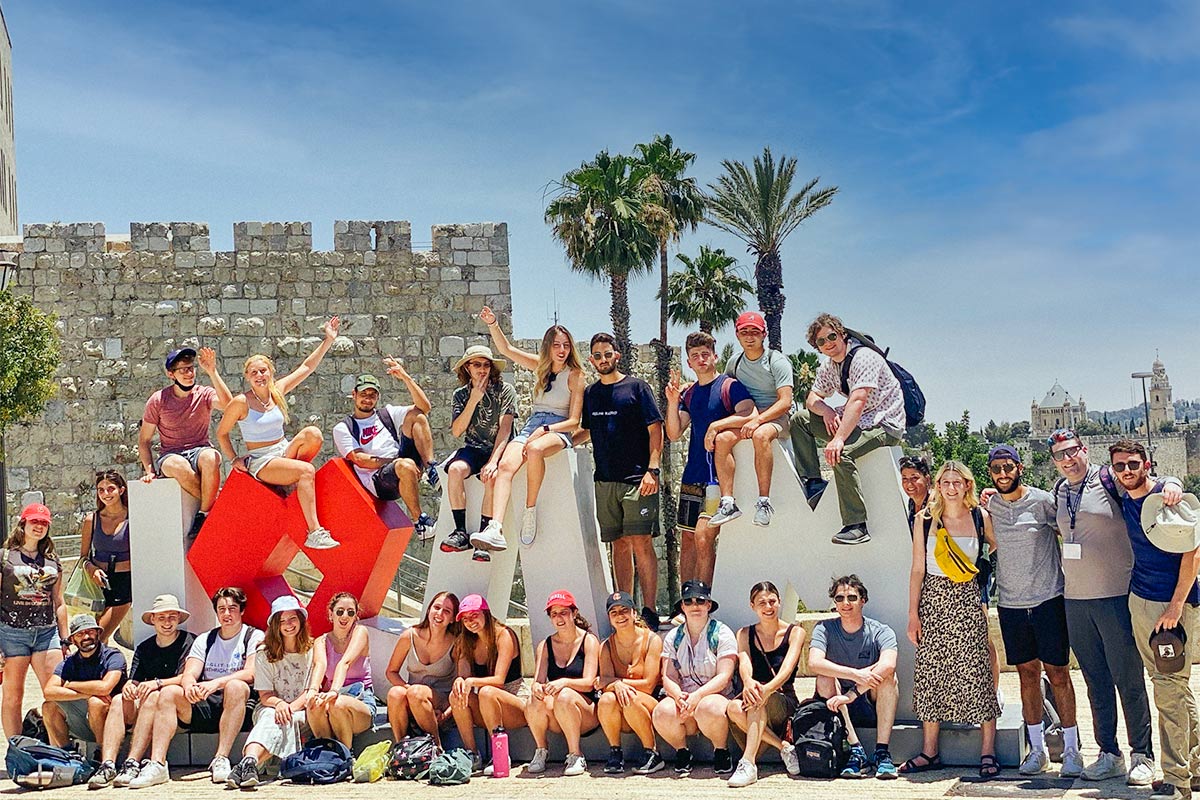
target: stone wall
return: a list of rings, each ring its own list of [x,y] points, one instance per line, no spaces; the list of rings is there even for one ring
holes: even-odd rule
[[[146,397],[168,383],[161,364],[168,350],[186,345],[215,347],[221,373],[235,393],[242,389],[241,364],[250,353],[267,353],[282,373],[295,368],[320,340],[322,323],[336,313],[342,320],[341,335],[316,372],[290,396],[291,432],[312,423],[328,434],[320,462],[333,454],[329,430],[347,411],[354,375],[367,370],[383,376],[382,356],[398,356],[430,396],[437,453],[449,451],[450,394],[457,384],[448,367],[470,344],[487,341],[476,314],[485,303],[495,308],[507,330],[511,327],[508,237],[505,222],[433,226],[431,251],[412,251],[410,223],[403,221],[337,221],[332,252],[313,252],[310,222],[239,222],[234,225],[234,251],[212,252],[207,223],[181,222],[132,223],[128,242],[108,239],[104,223],[27,224],[13,291],[28,295],[42,308],[56,313],[63,340],[58,391],[37,423],[8,430],[9,511],[27,488],[42,490],[56,517],[56,533],[75,532],[80,514],[94,506],[93,471],[116,464],[131,478],[138,476],[137,432]],[[385,388],[384,399],[397,404],[409,400],[401,384]]]

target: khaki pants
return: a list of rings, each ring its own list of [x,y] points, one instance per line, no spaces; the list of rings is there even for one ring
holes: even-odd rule
[[[1165,780],[1186,793],[1190,785],[1191,767],[1200,756],[1200,719],[1195,698],[1189,686],[1189,678],[1196,651],[1195,639],[1198,608],[1185,604],[1180,623],[1186,631],[1185,662],[1182,670],[1169,674],[1161,673],[1156,670],[1154,654],[1149,644],[1151,632],[1168,603],[1145,600],[1130,593],[1129,606],[1134,638],[1153,686],[1153,698],[1158,714],[1161,767]]]

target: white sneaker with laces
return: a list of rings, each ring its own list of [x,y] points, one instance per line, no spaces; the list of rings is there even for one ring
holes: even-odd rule
[[[757,501],[753,521],[754,526],[766,527],[770,525],[773,514],[773,506],[768,498],[762,498]]]
[[[1126,784],[1132,786],[1148,786],[1152,784],[1155,774],[1155,768],[1153,760],[1145,754],[1139,753],[1132,753],[1130,761],[1130,767],[1126,776]]]
[[[586,773],[587,769],[586,758],[581,754],[572,754],[567,755],[565,761],[565,768],[563,774],[565,776],[574,776]]]
[[[794,745],[785,741],[780,751],[781,759],[788,774],[794,777],[800,775],[800,766],[799,759]]]
[[[212,759],[209,766],[212,782],[216,784],[222,784],[226,783],[232,768],[229,758],[225,756],[217,756]]]
[[[532,544],[536,538],[537,528],[537,518],[536,507],[526,507],[524,510],[520,540],[521,544],[527,546]]]
[[[502,551],[508,548],[502,530],[502,525],[494,519],[489,521],[486,527],[470,536],[470,543],[478,548],[490,551]]]
[[[721,501],[715,514],[710,518],[708,523],[710,527],[718,527],[742,516],[742,512],[732,500],[725,499]]]
[[[1127,772],[1123,756],[1117,754],[1101,752],[1098,758],[1084,769],[1081,777],[1086,780],[1099,781],[1122,776]]]
[[[1019,767],[1019,774],[1024,776],[1037,775],[1047,770],[1050,765],[1050,758],[1048,752],[1044,749],[1035,750],[1031,749]]]
[[[751,785],[757,781],[758,777],[757,769],[755,765],[745,759],[740,759],[735,770],[727,782],[730,787],[739,788]]]
[[[339,546],[341,543],[334,539],[326,528],[322,527],[318,528],[310,532],[306,538],[305,547],[316,550],[332,549]]]
[[[1081,755],[1078,750],[1067,750],[1063,751],[1062,764],[1059,775],[1063,778],[1076,778],[1081,776],[1084,769],[1084,763]]]
[[[534,755],[526,767],[526,772],[530,774],[540,774],[545,772],[548,754],[548,750],[544,748],[535,748]]]
[[[169,782],[169,769],[167,764],[154,761],[147,761],[141,766],[138,776],[129,783],[130,789],[144,788]]]

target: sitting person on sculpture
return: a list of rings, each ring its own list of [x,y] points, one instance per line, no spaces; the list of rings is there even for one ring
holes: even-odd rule
[[[103,588],[104,608],[98,620],[102,628],[102,640],[106,643],[128,613],[132,600],[131,566],[129,538],[127,485],[124,476],[114,468],[97,472],[95,485],[96,497],[96,511],[86,514],[81,524],[80,554],[88,554],[76,567],[86,569],[94,581]]]
[[[306,720],[306,707],[316,693],[310,685],[317,650],[309,630],[307,613],[293,595],[283,595],[273,600],[264,638],[257,651],[254,683],[259,702],[252,715],[253,725],[242,751],[243,757],[232,769],[226,781],[228,788],[253,789],[260,781],[259,769],[272,757],[284,758],[300,750],[304,739],[311,738],[312,731]]]
[[[804,628],[794,623],[784,624],[780,621],[781,599],[778,588],[768,580],[755,584],[750,591],[750,604],[758,618],[757,624],[744,627],[737,632],[738,659],[743,688],[741,696],[728,703],[727,715],[734,726],[734,736],[742,745],[743,755],[728,782],[731,787],[746,787],[758,780],[757,757],[763,744],[778,749],[788,774],[799,775],[799,759],[792,744],[786,741],[788,725],[799,704],[794,685],[805,636]]]
[[[875,754],[869,759],[859,743],[852,747],[850,758],[842,773],[843,777],[859,778],[868,777],[873,771],[876,778],[886,780],[897,778],[897,771],[889,747],[899,699],[899,691],[896,672],[899,645],[893,628],[863,615],[863,609],[868,600],[868,590],[856,574],[851,574],[833,579],[828,592],[839,617],[819,622],[814,628],[808,652],[808,671],[816,675],[816,697],[825,700],[829,709],[838,713],[845,706],[851,725],[876,728]]]
[[[492,517],[494,485],[502,455],[513,436],[517,407],[517,395],[512,386],[502,380],[501,373],[508,363],[494,357],[489,347],[479,345],[468,348],[455,364],[454,371],[460,383],[452,397],[452,413],[451,434],[464,440],[463,446],[454,452],[445,463],[450,506],[455,528],[439,545],[442,552],[460,552],[472,548],[472,542],[466,531],[466,480],[476,474],[485,488],[481,508],[480,530],[486,528]],[[478,561],[490,561],[488,550],[477,547],[472,557]]]
[[[76,648],[75,652],[59,663],[43,692],[42,714],[50,744],[65,748],[69,737],[104,744],[105,723],[114,695],[118,695],[126,680],[127,670],[124,656],[118,649],[102,644],[100,626],[91,614],[77,614],[70,619],[68,642]]]
[[[223,416],[217,432],[218,441],[225,456],[231,461],[234,470],[247,473],[262,483],[283,487],[294,486],[308,531],[304,546],[311,549],[329,549],[339,544],[318,521],[316,505],[315,470],[311,462],[319,452],[324,438],[319,428],[307,425],[290,441],[284,433],[289,419],[286,396],[315,371],[337,337],[340,321],[335,316],[325,323],[321,342],[299,367],[276,381],[274,363],[266,355],[254,354],[245,360],[244,375],[250,388],[232,399]],[[236,457],[230,434],[236,423],[249,454]]]
[[[352,395],[353,412],[333,427],[333,441],[338,454],[349,461],[363,486],[373,495],[384,501],[403,499],[414,522],[414,531],[422,541],[432,536],[435,520],[422,511],[419,484],[422,474],[426,475],[432,487],[437,485],[438,473],[433,461],[432,435],[427,415],[432,407],[425,393],[399,361],[387,356],[384,361],[388,373],[405,384],[413,400],[411,405],[379,405],[381,384],[373,374],[362,374],[357,377]]]
[[[142,622],[154,627],[154,634],[138,644],[133,653],[129,679],[123,687],[121,701],[112,703],[106,719],[100,766],[89,781],[89,788],[95,789],[110,786],[141,788],[168,782],[169,772],[166,758],[171,736],[153,736],[156,727],[174,734],[176,713],[173,703],[163,702],[163,687],[181,685],[184,664],[196,636],[179,626],[190,617],[173,594],[157,596],[150,610],[142,614]],[[116,761],[128,726],[133,726],[128,753],[120,770],[116,770]],[[142,761],[149,748],[150,759]]]
[[[817,450],[818,442],[825,442],[823,453],[825,464],[833,470],[843,528],[831,538],[835,544],[862,544],[870,541],[865,504],[856,464],[858,459],[877,448],[900,445],[906,424],[905,405],[901,385],[882,355],[847,335],[844,325],[838,317],[823,312],[809,325],[807,341],[825,357],[818,369],[804,406],[797,410],[791,421],[791,437],[797,469],[810,504],[815,506],[827,483],[821,476],[821,464]],[[838,392],[847,398],[846,405],[836,408],[825,401]]]
[[[758,496],[754,508],[753,525],[768,527],[775,511],[769,497],[774,469],[774,442],[779,438],[786,448],[790,448],[790,421],[793,410],[794,373],[791,361],[784,353],[764,347],[767,330],[764,318],[757,311],[746,311],[735,321],[735,331],[742,352],[731,358],[724,372],[739,381],[751,395],[758,413],[756,418],[744,423],[738,433],[741,439],[750,439],[753,445]],[[742,515],[732,495],[724,496],[724,491],[718,509],[709,522],[710,526],[717,527]]]
[[[491,309],[485,305],[479,317],[486,324],[498,351],[518,365],[535,373],[532,412],[524,427],[508,445],[500,462],[493,489],[492,517],[486,527],[471,537],[471,544],[492,551],[501,551],[508,547],[501,526],[507,510],[512,482],[522,465],[526,466],[527,491],[520,535],[521,544],[531,545],[537,533],[536,505],[545,473],[545,461],[559,451],[572,448],[572,434],[579,428],[584,391],[586,383],[581,362],[573,339],[565,326],[553,325],[544,333],[538,353],[534,354],[511,345]]]
[[[4,545],[0,591],[0,650],[4,656],[3,677],[2,717],[5,737],[21,734],[24,693],[28,671],[31,665],[43,690],[67,651],[67,609],[64,602],[63,570],[50,533],[52,517],[49,508],[40,503],[30,503],[22,509],[17,525],[12,529]]]
[[[732,495],[733,475],[732,448],[739,439],[741,427],[756,417],[754,402],[747,390],[735,379],[716,372],[716,343],[711,335],[699,331],[688,335],[685,343],[688,366],[696,373],[697,381],[681,388],[679,373],[673,370],[665,391],[668,405],[665,428],[669,441],[678,441],[690,424],[691,435],[680,487],[677,524],[682,533],[679,556],[681,580],[696,579],[711,585],[715,568],[716,540],[719,529],[710,525],[710,520],[717,511],[719,496]],[[719,489],[716,495],[710,490]]]
[[[658,701],[654,694],[659,688],[662,665],[662,639],[647,627],[642,617],[635,613],[635,605],[632,596],[619,590],[610,595],[606,601],[607,613],[613,632],[600,647],[599,665],[601,694],[597,704],[597,716],[611,751],[604,769],[605,774],[622,774],[625,770],[625,761],[621,743],[621,734],[628,731],[636,734],[644,750],[635,763],[634,774],[647,775],[660,771],[666,765],[657,750],[652,715]]]
[[[248,709],[253,711],[256,652],[264,637],[264,632],[244,623],[242,617],[248,601],[244,591],[236,587],[222,587],[213,594],[212,603],[219,626],[195,639],[188,654],[180,683],[163,687],[159,705],[174,706],[178,723],[191,733],[218,733],[216,753],[208,766],[213,783],[224,784],[232,771],[229,756],[238,733],[242,730]],[[168,742],[174,734],[174,720],[164,720],[163,736]]]
[[[977,562],[984,541],[994,549],[995,540],[983,524],[987,513],[979,506],[974,477],[966,465],[953,460],[944,462],[935,475],[930,502],[915,522],[909,592],[908,636],[916,647],[912,709],[922,723],[923,745],[920,753],[904,763],[899,770],[907,774],[940,767],[939,736],[941,722],[980,725],[982,733],[980,778],[995,778],[1001,771],[995,752],[996,721],[1000,713],[988,657],[988,623],[980,604]]]
[[[442,748],[441,727],[452,717],[449,701],[457,673],[457,666],[452,652],[459,626],[456,619],[460,602],[455,594],[443,591],[434,595],[419,623],[405,630],[398,638],[385,674],[391,685],[386,697],[389,721],[394,741],[399,741],[408,735],[410,722],[415,722],[420,729],[431,736],[438,748]]]
[[[537,646],[535,676],[525,713],[535,744],[534,754],[525,771],[531,775],[545,772],[548,753],[548,729],[564,735],[568,749],[563,776],[584,775],[588,768],[581,748],[581,736],[595,730],[599,725],[596,713],[599,640],[590,630],[590,624],[579,612],[575,598],[569,591],[560,589],[551,593],[546,602],[546,612],[556,631]]]
[[[138,450],[143,473],[141,480],[147,483],[161,477],[175,479],[183,491],[199,500],[199,507],[187,535],[187,542],[194,541],[215,501],[220,484],[221,452],[212,446],[209,436],[212,410],[224,411],[233,397],[217,370],[214,349],[185,347],[168,352],[164,369],[173,384],[152,395],[146,403],[138,436]],[[196,383],[197,365],[208,375],[213,386],[203,386]],[[156,432],[159,440],[159,456],[153,457],[152,446]]]
[[[474,769],[480,769],[481,759],[475,748],[475,726],[481,727],[487,734],[499,727],[511,730],[527,726],[525,711],[528,695],[523,688],[519,639],[516,631],[494,618],[485,599],[481,595],[471,594],[462,599],[457,616],[459,631],[453,652],[458,665],[458,676],[454,682],[450,697],[451,711],[464,747],[471,753]]]
[[[729,721],[725,711],[734,693],[733,675],[738,661],[736,637],[729,627],[709,615],[719,607],[711,598],[711,589],[706,582],[691,579],[683,584],[680,601],[675,608],[675,614],[683,613],[684,622],[663,636],[663,698],[657,705],[652,714],[655,729],[676,751],[674,768],[677,776],[687,776],[693,768],[693,759],[686,738],[699,732],[711,741],[714,747],[713,770],[718,775],[732,773],[733,765],[728,745]]]
[[[360,608],[357,598],[349,592],[339,592],[332,597],[328,606],[328,614],[333,629],[317,638],[315,645],[315,665],[311,688],[316,690],[308,705],[308,723],[317,737],[335,738],[347,747],[351,746],[354,735],[367,730],[372,726],[377,705],[374,693],[369,654],[369,636],[366,628],[358,623]]]

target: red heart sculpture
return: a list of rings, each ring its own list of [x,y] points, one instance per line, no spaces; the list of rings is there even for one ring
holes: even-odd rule
[[[282,575],[302,546],[308,532],[294,492],[283,498],[278,491],[236,470],[229,476],[187,558],[202,586],[210,595],[223,586],[239,586],[249,597],[244,619],[253,626],[265,629],[273,598],[294,593]],[[308,605],[310,628],[315,636],[331,629],[326,609],[329,599],[338,592],[349,591],[359,598],[362,618],[378,615],[414,529],[410,519],[396,503],[380,501],[367,492],[344,459],[333,459],[316,471],[317,517],[341,545],[329,550],[303,550],[323,577]]]

